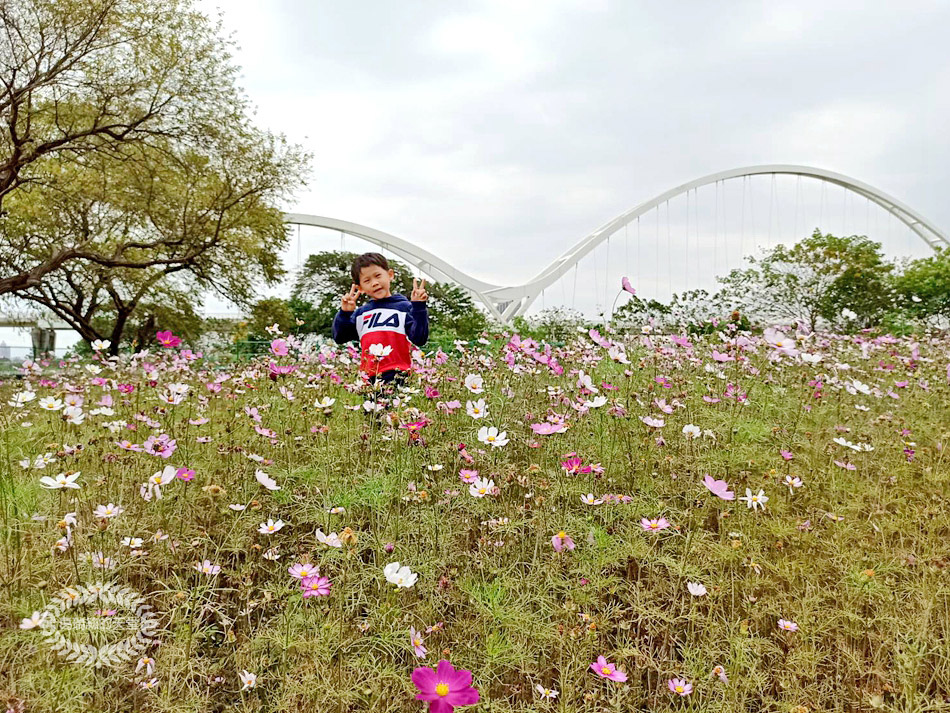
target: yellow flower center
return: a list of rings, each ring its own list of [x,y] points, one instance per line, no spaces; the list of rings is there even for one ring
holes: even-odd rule
[[[685,687],[678,685],[676,686],[675,687],[675,692],[678,693],[683,693]]]
[[[495,440],[495,437],[493,436],[488,436],[487,440],[490,441],[490,442]]]
[[[443,697],[448,695],[449,691],[448,685],[440,682],[436,687],[435,690],[438,695]]]
[[[602,667],[602,673],[605,675],[611,675],[612,673],[611,669],[607,667]]]
[[[558,538],[563,540],[564,539],[566,538],[566,534],[564,531],[560,531],[557,536]]]

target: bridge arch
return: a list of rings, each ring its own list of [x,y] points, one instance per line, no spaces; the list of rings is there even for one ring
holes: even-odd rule
[[[297,213],[285,214],[285,222],[331,229],[364,239],[396,254],[435,279],[448,279],[463,287],[501,322],[506,323],[513,317],[524,313],[545,289],[565,274],[580,260],[617,231],[666,201],[703,186],[730,179],[757,175],[778,174],[810,177],[842,187],[873,202],[892,214],[934,250],[950,244],[947,235],[916,211],[895,198],[874,187],[843,174],[803,165],[770,164],[737,168],[707,175],[676,187],[640,204],[604,224],[577,242],[524,284],[511,286],[499,286],[473,277],[426,250],[408,241],[370,227],[337,219]]]

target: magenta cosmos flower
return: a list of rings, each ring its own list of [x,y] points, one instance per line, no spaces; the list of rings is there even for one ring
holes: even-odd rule
[[[304,599],[315,596],[328,596],[332,585],[327,577],[314,575],[301,579],[300,585]]]
[[[156,340],[164,347],[169,348],[179,346],[181,343],[181,339],[173,334],[171,330],[166,330],[156,332]]]
[[[627,675],[623,672],[617,670],[615,665],[607,662],[604,656],[599,656],[596,662],[591,663],[590,667],[598,676],[619,682],[623,682],[627,680]]]
[[[553,536],[551,541],[555,551],[560,552],[564,549],[571,550],[575,549],[575,544],[571,537],[567,535],[565,531],[560,531],[554,536]]]
[[[646,531],[651,531],[655,532],[669,527],[670,523],[665,518],[651,519],[644,518],[641,519],[641,526]]]
[[[435,670],[424,667],[416,668],[410,677],[420,691],[416,696],[417,700],[429,701],[430,705],[429,709],[430,713],[452,713],[455,706],[470,705],[479,702],[479,693],[471,686],[472,674],[467,670],[455,670],[450,662],[444,659],[439,661]]]

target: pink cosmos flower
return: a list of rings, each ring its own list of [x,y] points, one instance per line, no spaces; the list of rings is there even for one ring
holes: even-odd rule
[[[856,466],[854,464],[842,461],[835,460],[834,463],[838,466],[847,470],[852,470],[850,471],[856,470]]]
[[[794,632],[799,630],[798,624],[792,621],[783,619],[778,619],[778,627],[782,630]]]
[[[296,563],[288,568],[288,573],[293,577],[302,580],[310,577],[319,575],[319,567],[316,565],[308,563]]]
[[[636,294],[635,290],[627,277],[623,275],[621,282],[623,289],[633,295]]]
[[[646,531],[651,531],[655,532],[669,527],[670,523],[666,519],[662,517],[658,519],[648,519],[644,517],[641,520],[641,526]]]
[[[460,479],[463,483],[470,484],[474,483],[478,478],[478,470],[464,469],[460,469],[459,473]]]
[[[179,346],[181,343],[181,339],[173,334],[171,330],[167,330],[165,331],[160,331],[156,333],[156,340],[164,347],[169,348]]]
[[[673,678],[668,681],[668,686],[671,692],[681,696],[689,695],[692,692],[693,688],[692,684],[683,679],[679,679]]]
[[[552,545],[557,552],[561,552],[565,548],[570,551],[575,549],[575,544],[571,537],[566,534],[565,531],[561,531],[551,538]]]
[[[195,475],[195,471],[191,469],[184,467],[180,467],[176,473],[176,477],[181,480],[187,482],[191,481]]]
[[[285,356],[289,354],[289,349],[286,340],[279,338],[272,340],[270,347],[271,352],[276,356]]]
[[[410,630],[410,642],[414,649],[415,655],[420,658],[425,658],[428,650],[424,647],[424,643],[421,632],[416,631],[411,625]]]
[[[788,461],[793,459],[794,455],[793,457],[793,453],[787,450],[783,449],[781,451],[780,449],[780,454],[784,460]]]
[[[541,435],[549,435],[555,433],[561,432],[566,430],[566,426],[562,423],[555,423],[544,422],[540,423],[535,423],[530,426],[534,433]]]
[[[415,696],[417,700],[428,701],[430,713],[452,713],[455,706],[470,705],[479,702],[479,692],[471,686],[472,676],[470,671],[462,669],[456,670],[448,660],[439,660],[436,670],[424,667],[416,668],[411,675],[412,681],[421,692]]]
[[[647,416],[648,417],[642,417],[641,421],[648,426],[655,428],[662,428],[665,424],[664,419],[655,418]]]
[[[703,484],[711,493],[724,500],[735,500],[735,493],[729,489],[728,483],[724,480],[718,480],[707,474],[704,478]]]
[[[314,575],[302,579],[300,585],[304,599],[315,596],[328,596],[332,585],[327,577]]]
[[[627,675],[623,672],[617,670],[615,665],[607,662],[604,656],[599,656],[596,662],[591,662],[590,667],[598,676],[619,682],[623,682],[627,680]]]

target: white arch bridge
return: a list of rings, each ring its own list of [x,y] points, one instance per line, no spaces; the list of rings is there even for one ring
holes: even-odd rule
[[[295,213],[285,213],[286,223],[329,229],[368,241],[394,254],[437,281],[451,281],[465,289],[496,318],[504,324],[516,316],[524,314],[545,288],[549,287],[610,236],[645,214],[673,198],[710,184],[758,175],[788,175],[811,178],[841,187],[881,207],[902,223],[934,250],[950,245],[947,235],[912,208],[874,187],[842,174],[808,166],[775,164],[743,167],[707,175],[669,190],[612,219],[580,240],[524,284],[508,286],[497,285],[475,278],[414,243],[371,227],[333,218]]]
[[[829,184],[843,188],[846,195],[851,194],[879,207],[906,227],[908,236],[915,237],[934,250],[950,245],[947,235],[909,206],[876,188],[845,175],[809,166],[772,164],[738,168],[708,175],[676,187],[638,205],[606,223],[578,241],[527,282],[519,285],[498,285],[475,278],[421,247],[407,240],[367,226],[333,218],[295,213],[284,214],[287,224],[328,229],[366,241],[400,258],[435,281],[450,281],[462,287],[493,316],[504,324],[525,313],[544,291],[560,279],[606,240],[609,258],[610,237],[636,220],[638,234],[640,217],[654,210],[659,221],[659,206],[667,204],[667,260],[674,249],[669,232],[669,200],[685,194],[688,205],[691,191],[695,197],[698,188],[712,184],[717,186],[717,212],[719,203],[719,185],[730,180],[766,175],[774,176],[785,175],[817,179],[824,187]],[[37,325],[35,316],[0,315],[0,327]],[[42,326],[68,330],[69,326],[57,318],[41,319]],[[205,316],[238,317],[231,312]],[[745,216],[745,186],[743,182],[743,221]],[[654,246],[657,265],[659,260],[658,246]],[[689,228],[687,223],[687,250]]]

